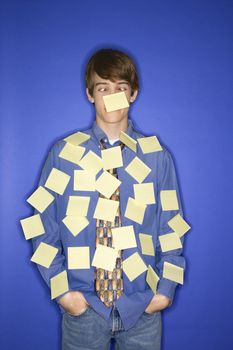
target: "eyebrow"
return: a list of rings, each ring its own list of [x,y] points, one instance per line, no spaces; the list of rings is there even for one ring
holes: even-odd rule
[[[94,86],[103,85],[109,85],[109,83],[105,82],[98,82],[94,84],[96,85]],[[117,82],[117,84],[125,84],[129,85],[130,84],[126,81],[119,81],[121,82]]]

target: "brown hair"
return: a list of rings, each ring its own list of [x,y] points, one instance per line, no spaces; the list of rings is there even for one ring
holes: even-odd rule
[[[120,51],[111,49],[101,49],[94,53],[89,60],[86,66],[85,76],[86,86],[88,89],[91,96],[93,95],[93,91],[94,87],[93,79],[94,73],[97,73],[101,78],[106,79],[113,81],[120,79],[126,80],[130,84],[132,91],[133,95],[134,91],[139,89],[138,80],[137,70],[135,64],[131,58],[126,54]]]

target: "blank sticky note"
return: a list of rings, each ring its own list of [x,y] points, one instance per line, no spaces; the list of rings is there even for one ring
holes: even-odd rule
[[[118,254],[118,250],[117,250],[113,248],[98,244],[97,244],[95,252],[92,263],[92,266],[96,266],[95,267],[104,269],[109,271],[113,271],[115,267]]]
[[[73,235],[74,236],[76,236],[88,226],[89,222],[87,218],[85,217],[70,216],[66,216],[62,221],[64,224]]]
[[[90,171],[84,170],[74,170],[74,187],[73,187],[75,191],[95,191],[95,181],[96,179],[95,174],[91,173]]]
[[[154,247],[152,236],[147,234],[140,233],[139,236],[141,246],[142,254],[143,254],[151,256],[155,256],[155,252]]]
[[[45,233],[45,230],[41,219],[40,214],[35,214],[37,215],[34,215],[24,219],[21,219],[20,221],[25,237],[26,240],[30,239],[37,236],[41,235]]]
[[[120,133],[120,139],[125,145],[136,153],[137,149],[137,141],[131,137],[127,134],[122,131]]]
[[[67,206],[66,215],[71,216],[87,216],[90,201],[90,197],[88,196],[69,196],[68,204]]]
[[[101,158],[102,157],[100,157],[92,151],[90,151],[80,160],[79,165],[83,170],[85,170],[89,171],[95,175],[103,168],[103,162]]]
[[[177,198],[176,190],[163,190],[161,191],[160,192],[160,197],[162,208],[163,211],[176,210],[180,209],[179,208],[179,206]]]
[[[51,171],[45,184],[45,188],[46,187],[57,193],[61,195],[63,195],[64,192],[67,186],[70,179],[70,176],[67,174],[55,168],[54,167]]]
[[[160,235],[159,238],[161,249],[164,252],[176,249],[182,248],[182,245],[179,237],[177,233],[173,232],[168,234]]]
[[[110,112],[124,108],[130,107],[125,93],[124,91],[122,92],[116,93],[103,96],[104,105],[105,105],[107,113],[108,112]]]
[[[131,255],[123,261],[123,269],[129,280],[132,281],[138,277],[140,275],[147,270],[147,266],[144,262],[140,256],[136,251],[135,253]]]
[[[90,267],[90,250],[88,246],[84,246],[86,247],[68,247],[68,269],[89,269]]]
[[[159,142],[157,137],[155,136],[152,136],[148,137],[138,138],[137,140],[143,153],[145,154],[150,153],[161,151],[162,151],[162,148]]]
[[[142,161],[136,156],[128,165],[125,169],[125,171],[129,173],[138,183],[142,183],[151,171],[151,169]]]
[[[146,281],[154,293],[155,295],[157,290],[157,285],[159,281],[159,277],[151,266],[152,265],[148,265],[148,269],[146,279]]]
[[[105,199],[100,197],[98,200],[93,217],[97,219],[104,220],[112,222],[114,222],[115,218],[119,205],[119,201],[112,200],[108,199]]]
[[[109,199],[111,196],[120,185],[121,183],[122,182],[115,177],[116,176],[111,175],[108,171],[104,171],[99,177],[96,181],[95,188],[95,189],[107,198]]]
[[[129,197],[128,200],[125,212],[125,217],[140,224],[142,224],[143,221],[146,208],[146,205],[140,203],[133,199],[134,198]]]
[[[123,166],[123,161],[122,157],[121,148],[120,146],[115,146],[117,147],[113,147],[106,149],[102,150],[101,153],[103,162],[103,166],[104,170],[112,169],[113,168],[117,168]]]
[[[42,242],[39,245],[31,258],[31,261],[38,264],[43,266],[47,268],[49,268],[56,255],[58,251],[58,249],[46,243]]]
[[[56,275],[50,279],[51,295],[51,299],[53,299],[66,292],[69,290],[67,274],[66,270]]]
[[[154,185],[151,181],[150,183],[134,184],[133,186],[134,190],[134,194],[135,200],[136,200],[142,204],[154,204],[155,202]]]
[[[179,213],[172,218],[172,219],[168,221],[168,224],[171,228],[174,231],[181,237],[191,228],[188,224],[182,217]]]
[[[131,225],[127,226],[124,226],[113,228],[112,227],[113,246],[115,249],[120,250],[124,249],[133,248],[137,246],[134,230],[133,226]]]
[[[41,186],[39,186],[27,200],[28,203],[30,204],[41,213],[53,202],[54,198],[54,196],[44,188]]]
[[[90,137],[90,135],[79,131],[80,132],[77,132],[73,134],[72,134],[64,139],[64,141],[65,141],[75,146],[77,146],[88,140]]]
[[[81,146],[75,146],[69,143],[66,143],[63,148],[59,154],[59,157],[64,159],[75,164],[79,164],[79,162],[83,155],[85,151],[85,148]]]
[[[178,283],[183,284],[183,280],[184,270],[183,268],[179,267],[176,265],[166,262],[164,262],[163,269],[163,277],[170,280]]]

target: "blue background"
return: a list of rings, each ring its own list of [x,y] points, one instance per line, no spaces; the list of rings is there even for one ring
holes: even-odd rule
[[[0,266],[1,272],[0,303],[0,347],[4,350],[52,350],[59,349],[60,337],[60,314],[55,302],[50,301],[49,291],[42,280],[35,265],[29,261],[32,254],[30,241],[25,240],[18,221],[22,218],[31,215],[32,210],[25,200],[35,190],[42,165],[49,149],[54,142],[77,129],[83,129],[91,125],[95,112],[85,96],[84,83],[84,69],[87,59],[93,51],[99,48],[112,46],[126,51],[135,58],[139,69],[141,86],[139,97],[133,106],[130,115],[138,129],[149,135],[156,134],[172,153],[175,159],[187,219],[194,229],[186,235],[185,252],[188,266],[183,287],[179,287],[172,307],[164,312],[163,350],[229,349],[233,347],[232,316],[233,305],[232,222],[232,147],[233,78],[232,73],[233,51],[233,2],[229,0],[107,1],[62,1],[28,0],[12,1],[1,1],[1,60],[0,73],[1,103],[1,160],[1,201]]]

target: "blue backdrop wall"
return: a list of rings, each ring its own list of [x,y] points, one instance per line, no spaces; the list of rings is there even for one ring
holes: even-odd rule
[[[232,318],[233,301],[232,226],[232,123],[233,101],[232,97],[233,27],[233,1],[229,0],[105,1],[80,1],[10,0],[1,2],[1,64],[0,68],[1,108],[1,199],[0,266],[1,276],[0,299],[0,348],[4,350],[52,350],[59,349],[60,337],[60,314],[55,302],[50,301],[49,291],[42,280],[35,265],[30,262],[32,251],[30,242],[25,240],[19,224],[20,219],[33,213],[25,199],[35,190],[40,172],[48,150],[54,142],[75,130],[89,126],[94,117],[94,111],[85,96],[84,83],[84,69],[87,58],[95,50],[102,47],[115,47],[126,51],[135,58],[139,68],[141,85],[140,95],[131,111],[131,117],[138,129],[149,135],[156,134],[174,156],[180,183],[186,217],[194,229],[187,234],[184,253],[187,258],[187,269],[184,286],[178,288],[173,306],[163,314],[163,350],[229,349],[233,347]]]

